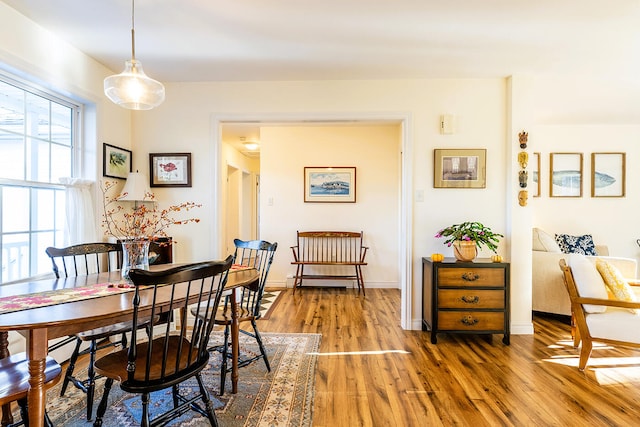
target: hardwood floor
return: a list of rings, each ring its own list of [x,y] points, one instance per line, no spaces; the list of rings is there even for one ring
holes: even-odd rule
[[[625,426],[638,425],[640,413],[640,351],[600,346],[594,349],[589,365],[583,373],[577,369],[579,350],[572,347],[569,326],[557,320],[535,316],[534,321],[535,335],[511,335],[511,346],[502,345],[501,334],[490,339],[486,336],[438,334],[438,344],[431,344],[429,332],[401,330],[400,325],[400,290],[368,289],[366,298],[355,290],[304,288],[293,294],[291,289],[286,291],[270,318],[259,322],[260,330],[266,332],[322,333],[317,369],[313,427],[358,426],[511,426]]]

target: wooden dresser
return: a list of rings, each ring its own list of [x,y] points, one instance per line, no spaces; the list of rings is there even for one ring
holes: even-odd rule
[[[510,304],[509,289],[510,267],[508,263],[495,263],[488,259],[477,259],[472,262],[462,262],[452,258],[446,258],[441,262],[434,262],[429,258],[423,258],[423,330],[431,331],[431,343],[437,343],[437,332],[477,334],[503,334],[503,344],[510,345]]]

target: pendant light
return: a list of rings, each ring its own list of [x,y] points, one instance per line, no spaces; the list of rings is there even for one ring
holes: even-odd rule
[[[135,0],[132,0],[132,27],[131,31],[132,45],[132,59],[125,61],[125,68],[122,73],[105,78],[104,83],[104,91],[106,96],[116,104],[127,109],[138,110],[148,110],[156,107],[164,101],[165,97],[165,89],[162,83],[148,77],[144,72],[141,63],[135,59],[135,30],[134,22]]]

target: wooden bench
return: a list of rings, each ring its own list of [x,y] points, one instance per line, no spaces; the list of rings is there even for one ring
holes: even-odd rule
[[[368,248],[363,245],[363,232],[327,231],[297,231],[297,245],[291,247],[294,259],[292,264],[296,266],[296,273],[293,286],[294,294],[297,287],[302,286],[303,279],[348,280],[356,279],[359,289],[365,294],[364,283],[362,273],[362,266],[367,265],[365,258]],[[353,266],[356,274],[350,275],[304,274],[304,266]]]

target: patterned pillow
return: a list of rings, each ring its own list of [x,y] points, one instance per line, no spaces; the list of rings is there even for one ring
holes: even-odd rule
[[[596,259],[596,268],[601,275],[607,287],[614,297],[613,299],[625,301],[636,301],[635,293],[617,268],[608,262],[601,259]],[[640,314],[640,310],[636,309],[631,309],[629,310],[636,314]]]
[[[563,253],[576,253],[593,256],[597,255],[594,242],[591,235],[574,236],[565,234],[556,234],[555,239]]]

